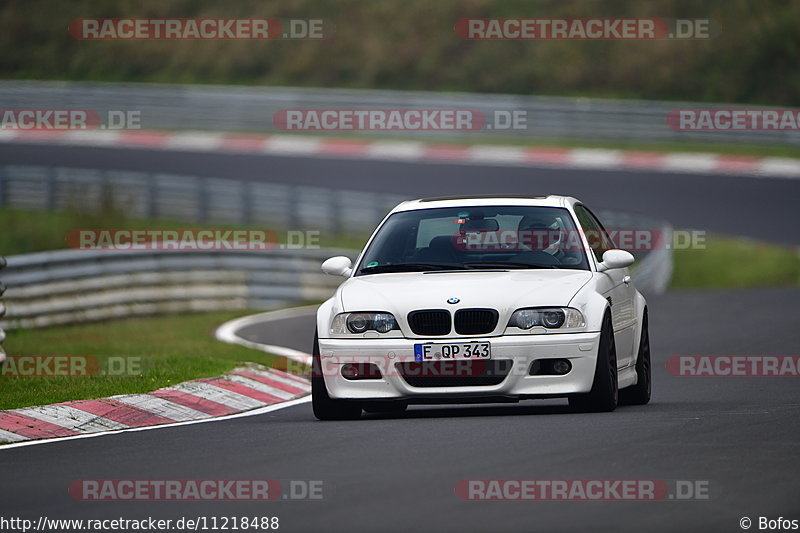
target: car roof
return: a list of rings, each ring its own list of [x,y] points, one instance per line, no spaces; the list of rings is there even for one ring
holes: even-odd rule
[[[466,207],[496,205],[509,205],[551,207],[568,207],[580,202],[575,197],[556,195],[538,196],[511,194],[495,194],[491,195],[449,196],[415,199],[403,202],[396,206],[391,212],[396,212],[445,207]]]

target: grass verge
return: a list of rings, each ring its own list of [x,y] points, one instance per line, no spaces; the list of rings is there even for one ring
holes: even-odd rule
[[[188,380],[219,375],[244,362],[254,362],[269,366],[273,360],[273,355],[239,346],[223,343],[212,338],[215,328],[226,321],[248,313],[243,310],[127,319],[107,322],[29,330],[11,330],[4,344],[7,353],[13,356],[24,355],[71,355],[96,357],[102,369],[111,370],[123,368],[140,372],[136,375],[116,375],[25,377],[8,376],[9,362],[4,363],[0,379],[0,410],[74,400],[106,397],[119,394],[143,393]],[[109,357],[125,357],[127,366],[117,364],[108,369]]]
[[[67,248],[66,237],[69,231],[75,229],[119,229],[160,230],[243,229],[268,229],[276,232],[281,242],[285,244],[287,235],[286,230],[281,228],[250,225],[203,224],[165,219],[140,219],[128,218],[114,210],[106,212],[53,211],[31,210],[11,208],[0,208],[0,228],[10,228],[10,231],[0,231],[0,255],[11,255]],[[321,227],[319,237],[319,246],[326,247],[361,249],[369,236],[339,236],[328,233]]]
[[[739,238],[708,234],[705,249],[674,250],[675,268],[671,288],[738,288],[764,286],[800,285],[800,258],[793,248]],[[9,227],[12,231],[0,232],[0,254],[9,255],[66,248],[65,235],[70,229],[85,228],[186,229],[218,228],[236,229],[242,226],[207,226],[165,219],[151,220],[128,219],[117,213],[88,213],[68,211],[55,212],[0,208],[0,227]],[[320,236],[320,246],[360,250],[368,236],[333,236],[323,232]],[[285,237],[285,233],[277,233]]]
[[[775,286],[800,286],[800,252],[789,247],[764,243],[748,239],[712,235],[707,236],[705,249],[674,250],[674,270],[670,288],[741,288]]]
[[[103,374],[86,377],[53,376],[45,377],[15,377],[3,375],[8,369],[8,362],[0,376],[0,410],[121,394],[142,393],[188,380],[219,375],[246,361],[270,365],[273,360],[273,355],[216,341],[212,335],[217,325],[248,312],[225,311],[208,313],[128,319],[100,323],[11,331],[5,343],[6,351],[12,355],[75,355],[96,357],[102,369],[107,369],[110,357],[124,357],[129,369],[131,364],[140,366],[134,375],[115,375]],[[717,235],[707,235],[706,249],[674,250],[674,274],[670,288],[738,288],[768,286],[800,286],[800,255],[792,248]]]

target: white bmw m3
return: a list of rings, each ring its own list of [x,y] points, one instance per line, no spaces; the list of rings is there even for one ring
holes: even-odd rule
[[[584,411],[613,411],[619,403],[646,404],[650,400],[651,377],[646,300],[635,288],[627,268],[635,261],[629,252],[616,249],[600,221],[578,199],[560,196],[534,197],[501,196],[420,199],[399,204],[381,222],[354,263],[347,257],[334,257],[322,263],[323,272],[347,278],[318,310],[313,355],[312,394],[314,415],[321,420],[354,419],[366,412],[400,412],[412,403],[512,402],[524,399],[566,397],[573,408]]]

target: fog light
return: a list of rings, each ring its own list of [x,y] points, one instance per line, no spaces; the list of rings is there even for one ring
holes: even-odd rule
[[[341,374],[346,380],[351,380],[381,379],[382,376],[377,365],[370,363],[350,363],[342,366],[341,370]]]
[[[548,376],[557,375],[564,375],[569,373],[572,368],[571,362],[566,359],[539,359],[532,362],[529,372],[530,375]]]
[[[557,375],[563,375],[568,373],[571,369],[571,364],[568,360],[562,359],[558,359],[553,361],[552,366],[553,372]]]

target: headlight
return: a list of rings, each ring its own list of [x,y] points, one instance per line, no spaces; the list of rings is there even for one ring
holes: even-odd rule
[[[343,313],[336,316],[331,325],[331,334],[360,334],[372,330],[381,333],[387,333],[393,330],[399,330],[399,327],[393,315],[389,313],[379,312],[361,312],[357,313]]]
[[[553,311],[546,311],[542,312],[542,324],[547,328],[558,328],[565,323],[565,313],[561,310],[555,310]]]
[[[367,315],[361,314],[353,314],[348,317],[346,321],[347,328],[353,333],[362,333],[369,329],[370,321]]]
[[[535,326],[539,326],[549,329],[572,329],[585,327],[585,321],[583,315],[577,309],[569,308],[526,308],[516,310],[512,315],[508,323],[507,327],[515,327],[524,330],[529,330]]]

